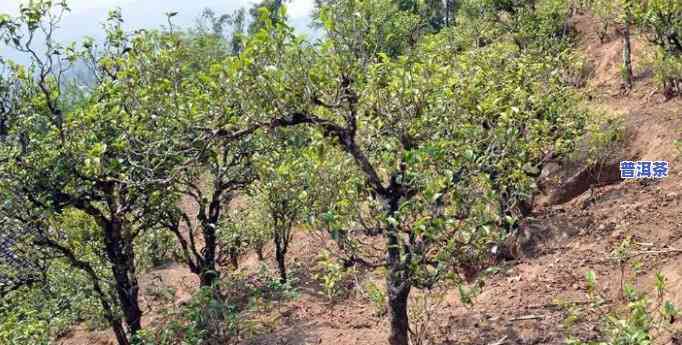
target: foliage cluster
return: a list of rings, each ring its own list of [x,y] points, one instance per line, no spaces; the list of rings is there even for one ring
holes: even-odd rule
[[[571,153],[587,125],[587,114],[567,77],[574,64],[568,20],[569,4],[564,1],[426,1],[352,0],[320,1],[316,19],[325,36],[314,43],[296,34],[287,23],[283,1],[264,1],[247,23],[244,11],[222,16],[206,11],[199,26],[188,31],[174,26],[170,12],[166,29],[125,32],[121,12],[112,11],[105,25],[106,41],[85,40],[81,45],[60,46],[51,36],[68,5],[45,0],[23,5],[19,17],[0,16],[0,39],[33,59],[29,67],[3,61],[0,107],[0,185],[0,228],[13,239],[4,251],[26,258],[33,270],[20,270],[5,258],[6,272],[32,278],[43,272],[49,279],[28,283],[8,278],[24,288],[13,292],[26,299],[65,269],[82,280],[69,288],[82,290],[114,330],[119,344],[176,342],[179,333],[187,344],[240,337],[240,313],[250,309],[243,303],[276,299],[291,292],[297,279],[287,274],[287,255],[297,229],[321,232],[335,241],[339,254],[323,259],[325,289],[332,298],[354,266],[385,267],[386,289],[371,289],[370,298],[377,306],[385,300],[392,345],[406,345],[412,316],[428,323],[428,314],[408,312],[413,289],[432,289],[445,279],[457,285],[477,274],[493,247],[501,242],[527,213],[540,171],[549,158]],[[158,333],[142,328],[138,275],[170,259],[183,263],[200,279],[201,288],[176,325]],[[272,241],[280,279],[265,271],[257,289],[223,269],[226,257],[236,269],[241,255],[251,248],[261,252]],[[68,70],[84,65],[90,74],[89,82],[64,80]],[[34,35],[46,35],[47,52],[35,47]],[[18,318],[3,312],[3,326]],[[30,322],[43,322],[38,314],[27,317]],[[20,332],[38,334],[29,327]],[[84,304],[67,310],[81,311]]]
[[[600,36],[603,42],[608,35],[610,25],[617,26],[617,31],[623,32],[627,26],[632,25],[638,29],[654,47],[649,55],[649,62],[656,78],[667,97],[672,97],[680,94],[682,75],[682,4],[677,0],[593,0],[585,4],[599,19],[601,23]]]
[[[648,345],[656,343],[656,340],[666,334],[672,334],[671,325],[679,315],[679,310],[671,303],[664,299],[666,291],[666,278],[660,273],[656,273],[655,292],[653,299],[647,294],[639,291],[629,284],[624,284],[623,291],[626,304],[623,310],[616,310],[605,317],[601,329],[603,340],[586,342],[575,339],[569,340],[568,344],[575,345]],[[588,275],[588,285],[591,291],[596,291],[598,288],[595,274],[591,271]],[[596,294],[592,293],[591,297],[596,298]]]
[[[64,334],[78,322],[83,322],[86,329],[97,329],[108,325],[92,291],[86,288],[75,289],[74,286],[87,286],[87,278],[80,274],[72,272],[66,263],[54,262],[47,278],[48,283],[39,287],[27,287],[8,293],[0,302],[0,314],[2,318],[0,325],[0,342],[9,345],[32,344],[50,344],[53,339]]]

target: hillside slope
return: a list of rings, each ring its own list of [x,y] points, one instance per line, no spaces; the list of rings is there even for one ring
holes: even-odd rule
[[[431,311],[431,332],[441,344],[564,344],[568,333],[588,340],[597,336],[600,316],[621,306],[621,267],[610,255],[625,239],[631,239],[633,256],[628,262],[640,261],[643,265],[638,273],[626,268],[623,279],[633,279],[643,291],[652,291],[655,273],[660,271],[667,277],[669,290],[666,297],[682,307],[682,250],[682,175],[680,155],[672,142],[682,138],[682,99],[665,100],[657,93],[649,71],[642,67],[638,54],[647,49],[644,42],[635,39],[635,64],[637,72],[635,88],[625,96],[621,91],[618,73],[621,56],[621,43],[616,37],[603,44],[597,39],[594,19],[584,14],[573,19],[581,41],[580,48],[593,67],[593,73],[585,88],[591,97],[590,106],[620,116],[631,134],[624,143],[637,160],[670,160],[670,176],[655,183],[624,182],[593,188],[569,202],[538,209],[526,225],[537,239],[532,255],[501,264],[502,270],[485,281],[485,286],[471,307],[461,304],[457,290],[446,292],[443,301]],[[257,345],[302,344],[367,345],[385,343],[387,325],[364,293],[355,293],[339,303],[331,303],[309,271],[327,241],[300,232],[293,248],[291,266],[299,278],[298,297],[274,302],[271,306],[244,317],[244,322],[258,319],[259,325],[244,343]],[[197,285],[196,279],[181,265],[172,266],[150,273],[142,280],[146,307],[150,312],[145,324],[159,327],[165,322],[160,310],[185,303]],[[62,345],[113,344],[109,332],[89,333],[79,329],[58,340]],[[600,292],[608,302],[593,313],[584,313],[587,291],[585,275],[589,270],[596,273]],[[247,257],[239,270],[244,274],[253,274],[260,267],[257,258]],[[381,273],[373,272],[363,278],[381,285]],[[172,291],[172,296],[159,300],[160,291]],[[660,344],[675,344],[673,339],[663,337]],[[265,257],[272,263],[271,249]],[[569,329],[565,320],[574,319]],[[673,325],[682,330],[682,321]]]

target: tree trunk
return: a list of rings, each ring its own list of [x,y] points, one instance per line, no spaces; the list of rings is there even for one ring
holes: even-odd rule
[[[631,42],[630,37],[629,24],[626,23],[624,27],[623,34],[623,41],[624,45],[623,54],[623,72],[624,84],[627,90],[632,89],[633,83],[632,77],[633,73],[632,71],[631,54]]]
[[[389,224],[386,232],[385,232],[387,248],[387,264],[388,268],[386,282],[388,301],[390,325],[389,345],[408,345],[409,341],[409,320],[407,312],[408,299],[411,288],[407,262],[402,257],[400,251],[400,241],[398,231],[395,225]],[[387,210],[387,215],[392,217],[396,214],[399,207],[399,201],[400,197],[396,195],[392,195],[386,200]]]
[[[409,332],[408,303],[408,299],[411,288],[410,284],[407,282],[401,282],[400,279],[393,280],[394,275],[392,271],[387,278],[387,284],[390,326],[389,345],[408,345],[409,341],[408,330]]]
[[[231,247],[229,255],[231,265],[232,265],[234,270],[237,270],[239,267],[239,259],[238,248]]]
[[[209,215],[207,219],[203,213],[199,215],[202,225],[202,232],[204,240],[204,248],[202,251],[202,259],[200,275],[200,283],[201,287],[210,287],[214,285],[219,278],[219,274],[216,268],[216,255],[217,245],[216,228],[220,215],[221,208],[219,194],[217,193],[213,196],[213,200],[209,206]]]
[[[118,345],[130,345],[130,343],[127,336],[124,328],[120,321],[121,320],[110,320],[110,323],[112,326]]]
[[[131,241],[130,239],[124,239],[123,232],[123,223],[119,216],[112,216],[112,219],[105,225],[105,244],[107,255],[112,264],[112,271],[116,285],[115,288],[121,305],[127,328],[129,337],[133,338],[141,328],[141,322],[142,312],[140,308],[138,299],[139,289],[135,269],[135,258]]]
[[[633,72],[631,58],[631,49],[630,26],[630,21],[631,17],[629,5],[631,5],[627,1],[625,5],[626,6],[625,21],[623,29],[623,80],[625,88],[628,90],[632,89],[633,83]]]
[[[262,262],[263,261],[264,261],[263,245],[261,244],[260,244],[255,247],[257,248],[255,248],[258,260]]]
[[[202,266],[200,274],[200,287],[212,287],[218,279],[218,275],[214,268],[209,268],[205,266]]]
[[[275,243],[276,255],[276,259],[280,276],[280,282],[284,285],[287,281],[287,277],[285,259],[286,253],[285,244],[281,243],[283,239],[276,235]]]

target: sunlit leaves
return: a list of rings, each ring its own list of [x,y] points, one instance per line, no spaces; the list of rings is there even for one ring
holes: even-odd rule
[[[153,231],[161,209],[175,216],[181,196],[193,197],[201,209],[208,207],[215,217],[200,216],[203,230],[216,231],[225,246],[261,245],[264,234],[290,238],[292,227],[303,223],[328,232],[343,250],[355,251],[361,244],[353,236],[362,228],[367,234],[383,234],[393,255],[391,273],[413,286],[429,288],[450,273],[477,267],[489,248],[503,237],[502,230],[518,225],[518,205],[529,200],[544,156],[568,152],[586,122],[561,74],[571,56],[563,53],[564,35],[556,30],[564,15],[564,7],[540,7],[534,13],[526,3],[464,1],[458,22],[462,25],[436,33],[425,33],[421,14],[403,10],[393,1],[330,1],[319,13],[326,35],[318,42],[306,42],[281,20],[286,14],[261,10],[252,35],[239,45],[239,54],[231,56],[224,41],[198,32],[144,30],[131,34],[123,31],[121,11],[112,10],[105,26],[106,42],[100,46],[92,39],[64,48],[66,61],[91,62],[97,82],[73,102],[63,104],[58,79],[51,73],[36,81],[39,63],[28,69],[12,66],[12,78],[18,81],[17,117],[12,119],[7,148],[0,150],[2,183],[27,195],[16,201],[40,209],[53,228],[67,228],[59,241],[93,262],[102,236],[91,214],[125,212],[126,227]],[[224,204],[246,187],[250,208],[219,216]],[[25,11],[24,20],[30,27],[41,10],[40,4]],[[273,128],[298,118],[305,127]],[[138,242],[150,245],[164,239],[151,234]],[[73,211],[87,202],[91,216]],[[12,18],[1,17],[1,27],[12,28]],[[248,128],[237,141],[223,140]],[[25,203],[29,196],[41,203]]]
[[[529,198],[533,191],[538,162],[549,152],[561,153],[569,150],[583,123],[584,114],[574,109],[576,100],[561,79],[561,70],[566,63],[565,55],[546,56],[547,45],[560,52],[561,39],[521,46],[502,35],[488,35],[485,42],[466,43],[449,31],[422,37],[409,46],[394,46],[393,37],[409,41],[400,30],[393,27],[385,14],[397,9],[387,2],[333,1],[320,10],[320,19],[329,37],[318,45],[310,47],[285,34],[287,30],[275,26],[257,33],[247,47],[235,74],[255,118],[270,113],[286,115],[297,112],[310,113],[343,126],[350,123],[349,116],[357,128],[356,142],[386,185],[391,181],[412,192],[401,200],[398,212],[377,217],[387,227],[397,228],[410,248],[420,254],[411,257],[416,260],[426,257],[457,257],[458,253],[470,253],[452,261],[469,262],[496,237],[496,226],[514,226],[515,217],[500,213]],[[529,33],[537,28],[553,30],[564,12],[563,8],[541,7],[537,17],[523,11],[519,9],[503,9],[519,15],[525,26],[518,26],[518,33]],[[488,5],[486,16],[473,19],[479,12],[464,12],[464,20],[477,21],[501,30],[503,23],[495,23],[496,4]],[[382,214],[385,204],[367,197],[366,202],[374,214]],[[327,223],[336,222],[336,212],[325,212],[321,218]],[[341,144],[332,137],[324,141],[333,145]],[[286,177],[289,171],[281,170],[276,172]],[[526,39],[535,42],[537,38],[531,35]]]

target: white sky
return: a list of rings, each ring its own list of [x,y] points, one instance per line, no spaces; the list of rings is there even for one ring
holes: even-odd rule
[[[128,3],[136,1],[134,0],[69,0],[68,3],[74,13],[81,12],[85,10],[94,9],[100,7],[109,8],[115,6],[122,6]],[[28,0],[5,0],[0,5],[0,12],[7,13],[16,14],[20,3],[28,4]]]
[[[108,9],[114,7],[119,7],[126,8],[130,5],[138,5],[143,2],[148,3],[155,3],[162,9],[164,3],[174,1],[154,0],[67,0],[73,14],[83,13],[89,10],[104,9]],[[191,3],[198,8],[218,6],[224,8],[226,4],[229,7],[236,8],[242,6],[248,7],[258,0],[230,0],[222,1],[198,0]],[[294,0],[287,4],[289,15],[293,18],[304,17],[308,15],[313,7],[313,0]],[[29,0],[3,0],[0,4],[0,13],[16,13],[20,3],[27,3]]]
[[[58,39],[65,42],[81,40],[85,35],[101,39],[102,33],[101,24],[106,17],[109,9],[117,7],[121,8],[126,28],[130,30],[158,27],[167,23],[164,13],[175,11],[180,13],[172,20],[176,24],[183,26],[193,25],[204,8],[212,8],[217,14],[230,13],[241,7],[249,7],[259,0],[66,0],[72,11],[64,16],[57,34]],[[308,32],[311,12],[314,6],[314,0],[291,0],[285,2],[290,22],[299,32]],[[17,14],[20,3],[28,3],[28,0],[0,0],[0,13]],[[17,56],[0,45],[0,56],[8,56],[16,60],[21,60],[21,57]]]

